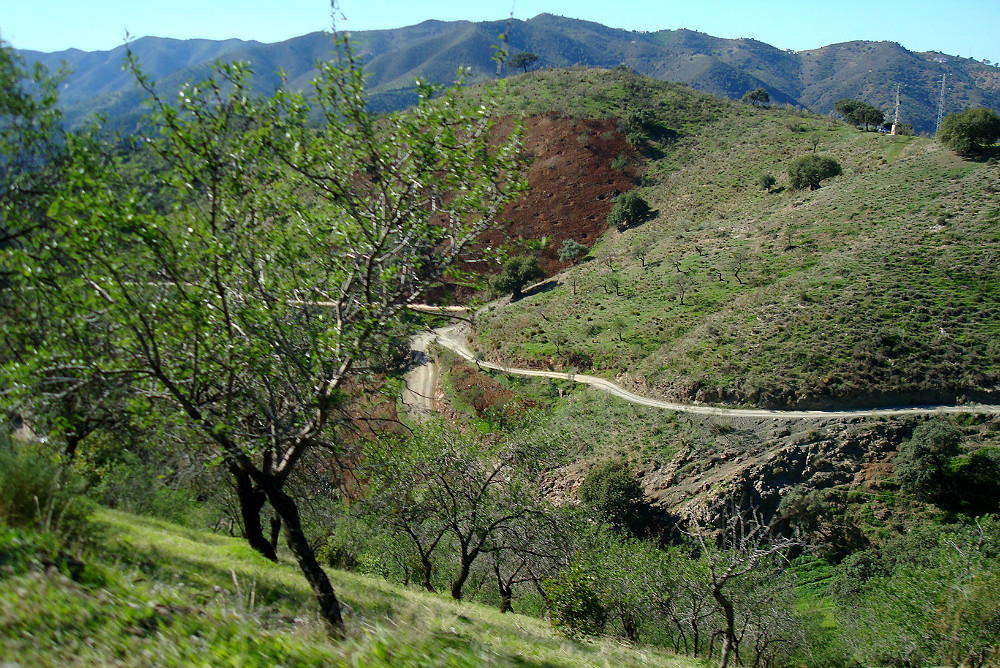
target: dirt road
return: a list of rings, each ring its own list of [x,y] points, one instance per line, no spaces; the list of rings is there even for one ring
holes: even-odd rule
[[[891,416],[972,413],[1000,415],[1000,405],[966,404],[955,406],[920,406],[842,410],[776,410],[727,408],[662,401],[635,394],[604,378],[583,374],[569,374],[561,372],[514,368],[479,360],[477,363],[479,367],[516,375],[571,380],[589,385],[631,402],[655,408],[708,416],[785,419],[792,420],[843,418],[869,416]],[[423,335],[430,337],[436,336],[437,342],[469,361],[476,361],[467,344],[466,330],[464,324],[435,329],[433,335]],[[425,350],[430,338],[423,344]]]
[[[405,375],[405,389],[403,393],[402,400],[408,414],[411,418],[422,421],[427,419],[435,410],[434,396],[439,376],[437,366],[428,353],[428,347],[437,335],[433,332],[427,332],[411,338],[411,358],[409,369]]]

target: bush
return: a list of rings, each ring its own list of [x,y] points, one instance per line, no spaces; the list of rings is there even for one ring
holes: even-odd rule
[[[920,425],[915,429],[911,438],[901,449],[893,462],[895,475],[902,489],[912,494],[922,501],[940,502],[948,496],[951,460],[960,453],[961,432],[952,425],[942,422],[929,422]]]
[[[572,239],[567,239],[561,246],[558,251],[559,260],[564,262],[569,261],[573,261],[585,255],[588,251],[587,247]]]
[[[575,563],[562,571],[556,579],[548,582],[545,594],[550,613],[550,621],[554,627],[569,638],[600,635],[608,621],[608,612],[600,598],[597,575],[579,563]]]
[[[11,527],[43,530],[70,537],[78,537],[87,531],[89,517],[94,508],[94,503],[84,496],[84,485],[70,467],[60,461],[58,456],[52,449],[38,443],[24,444],[13,442],[0,449],[0,524]]]
[[[776,178],[770,173],[766,173],[760,177],[758,184],[761,190],[769,192],[773,187],[776,183]]]
[[[791,187],[796,189],[808,187],[812,190],[818,189],[822,180],[842,174],[841,166],[833,158],[811,154],[807,154],[793,160],[788,169]]]
[[[615,202],[607,218],[608,225],[623,230],[645,218],[651,211],[649,204],[635,191],[630,191],[619,196]]]

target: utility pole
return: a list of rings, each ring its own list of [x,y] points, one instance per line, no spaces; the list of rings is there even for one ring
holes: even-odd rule
[[[936,135],[942,122],[943,116],[945,93],[945,87],[947,74],[943,74],[942,79],[937,115],[935,134]]]

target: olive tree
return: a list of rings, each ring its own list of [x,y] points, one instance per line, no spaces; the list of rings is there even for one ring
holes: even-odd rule
[[[993,109],[979,108],[972,108],[946,116],[938,132],[938,138],[944,145],[958,153],[969,154],[980,150],[985,146],[996,143],[1000,135],[1000,117]]]
[[[612,207],[607,219],[609,226],[613,226],[622,231],[646,218],[650,214],[651,209],[647,201],[634,191],[629,191],[619,196]]]
[[[752,91],[746,91],[741,100],[742,102],[751,104],[754,106],[760,105],[767,106],[770,101],[770,98],[768,92],[765,88],[759,88]]]
[[[788,168],[791,187],[796,189],[808,187],[812,190],[818,189],[823,180],[842,174],[841,166],[833,158],[817,155],[813,153],[801,156],[792,161]]]
[[[343,451],[338,429],[352,419],[343,402],[349,379],[375,370],[408,332],[407,305],[419,300],[468,249],[517,189],[517,135],[498,141],[491,134],[493,102],[489,94],[474,101],[454,88],[440,94],[423,86],[416,109],[378,120],[368,112],[362,71],[345,42],[337,38],[334,60],[322,64],[310,96],[279,90],[272,98],[258,99],[248,87],[246,66],[221,64],[210,79],[183,88],[176,104],[164,101],[133,59],[133,72],[151,99],[148,141],[168,169],[137,184],[125,181],[112,163],[95,154],[80,155],[60,198],[48,209],[53,222],[27,245],[4,252],[4,267],[20,267],[18,291],[26,317],[34,323],[58,323],[65,335],[18,369],[24,377],[55,361],[73,361],[79,374],[129,375],[133,392],[159,404],[204,437],[214,457],[236,480],[244,520],[251,524],[266,501],[282,521],[287,543],[318,599],[322,616],[336,632],[343,628],[340,605],[304,531],[288,480],[310,455]],[[101,338],[102,347],[82,349],[73,333],[84,329]],[[255,548],[273,557],[258,527],[250,526],[247,537]],[[150,204],[148,194],[156,188],[171,198],[165,214]]]
[[[499,275],[492,279],[491,286],[496,292],[502,293],[511,292],[513,301],[518,301],[522,296],[522,289],[531,283],[544,277],[545,273],[539,266],[537,257],[531,256],[518,256],[509,259],[504,265]]]
[[[876,128],[883,123],[885,117],[883,112],[877,108],[863,101],[851,99],[843,99],[835,103],[835,108],[837,112],[844,116],[847,121],[857,126],[864,126],[866,133],[872,126]]]

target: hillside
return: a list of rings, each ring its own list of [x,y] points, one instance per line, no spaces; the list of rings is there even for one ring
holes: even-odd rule
[[[683,668],[695,662],[651,648],[632,649],[610,639],[575,642],[559,636],[542,620],[512,613],[503,615],[480,604],[462,603],[352,573],[332,572],[337,590],[350,609],[350,636],[342,642],[331,639],[314,613],[307,586],[286,554],[274,565],[247,549],[245,541],[181,527],[159,520],[102,509],[95,523],[99,539],[74,554],[49,555],[49,537],[0,527],[0,656],[17,662],[3,664],[41,668],[52,666],[293,666],[509,666],[546,668],[608,665]]]
[[[648,145],[642,193],[656,214],[631,230],[608,232],[579,265],[556,276],[546,289],[513,304],[501,305],[478,321],[484,355],[555,368],[574,367],[614,377],[640,393],[680,400],[798,407],[888,405],[996,398],[1000,369],[997,252],[997,169],[994,163],[964,160],[927,139],[865,133],[822,117],[787,110],[754,108],[620,72],[567,70],[531,74],[516,81],[511,92],[529,112],[550,106],[563,115],[625,115],[627,104],[653,110],[665,140]],[[814,151],[837,159],[845,172],[813,192],[789,188],[785,168],[794,157]],[[778,187],[764,193],[757,183],[766,172],[777,176]],[[586,205],[576,215],[581,221],[593,213]]]
[[[506,34],[509,52],[531,51],[539,56],[536,68],[579,66],[611,68],[623,63],[638,72],[660,80],[680,81],[706,92],[738,100],[747,90],[766,87],[773,102],[803,106],[823,115],[832,112],[835,101],[846,97],[862,99],[888,112],[893,111],[897,83],[902,85],[902,121],[913,125],[917,132],[934,132],[942,75],[947,75],[946,114],[971,106],[1000,106],[1000,67],[941,53],[914,53],[895,43],[853,41],[800,52],[784,51],[752,39],[724,39],[688,30],[631,31],[614,29],[595,23],[545,14],[526,21],[458,22],[429,21],[400,29],[356,32],[350,35],[367,70],[373,108],[395,111],[415,102],[415,79],[450,83],[460,65],[470,68],[472,81],[497,76],[497,65],[492,59],[499,34]],[[214,59],[251,61],[259,91],[270,92],[277,82],[279,69],[286,72],[293,87],[306,88],[317,62],[330,54],[329,34],[315,33],[273,44],[240,41],[176,40],[143,37],[132,45],[150,75],[169,90],[202,75]],[[43,62],[54,70],[64,60],[73,71],[62,94],[70,118],[75,122],[98,110],[105,114],[114,127],[133,128],[138,116],[140,99],[128,75],[121,72],[124,46],[107,52],[87,53],[74,50],[48,54],[24,51],[27,60]]]

